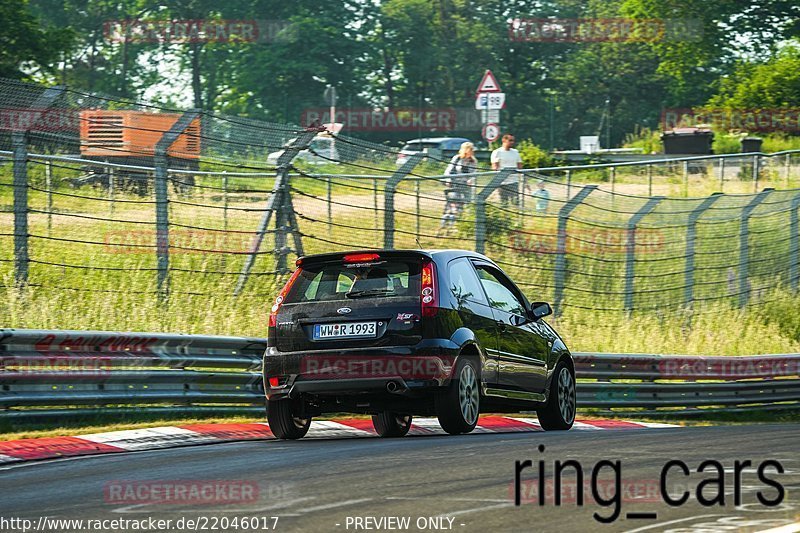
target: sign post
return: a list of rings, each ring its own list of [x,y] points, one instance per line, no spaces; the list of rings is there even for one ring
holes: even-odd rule
[[[482,111],[482,136],[488,142],[493,142],[498,139],[500,134],[499,115],[499,110],[505,108],[506,94],[502,92],[499,83],[496,78],[490,70],[486,70],[478,86],[476,93],[475,109]]]
[[[323,95],[330,108],[330,119],[329,124],[325,124],[326,129],[333,134],[338,134],[342,127],[336,123],[336,118],[335,114],[336,110],[337,96],[336,88],[332,85],[327,85]],[[338,159],[338,155],[335,148],[335,137],[331,141],[331,153],[329,154],[331,159]]]

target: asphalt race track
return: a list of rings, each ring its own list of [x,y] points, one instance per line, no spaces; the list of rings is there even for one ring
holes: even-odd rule
[[[378,530],[547,531],[761,531],[800,521],[800,424],[780,424],[608,431],[540,432],[411,437],[397,439],[353,438],[289,442],[259,441],[218,444],[0,466],[0,517],[98,519],[233,519],[237,517],[279,517],[274,531],[374,531]],[[214,480],[257,488],[226,502],[220,494],[200,505],[186,500],[180,504],[128,498],[114,487],[178,485]],[[614,505],[603,505],[591,499],[591,472],[601,460],[621,461],[620,518],[608,525],[596,521],[592,514],[613,515]],[[723,465],[726,506],[700,506],[694,493],[697,483],[714,475],[695,473],[703,460],[715,460]],[[515,460],[545,461],[546,503],[540,507],[531,491],[537,482],[524,484],[521,507],[514,507]],[[575,504],[574,470],[565,469],[562,506],[554,506],[550,492],[554,460],[577,460],[585,473],[587,499],[581,508]],[[661,499],[658,487],[662,467],[671,459],[682,460],[692,472],[685,478],[678,468],[670,471],[666,487],[674,499],[687,489],[692,495],[682,506],[670,507]],[[758,502],[756,492],[774,502],[779,490],[758,480],[757,465],[767,460],[777,460],[786,471],[782,475],[767,467],[766,476],[786,489],[784,500],[773,508]],[[596,482],[599,498],[608,503],[615,492],[610,468]],[[734,507],[734,461],[753,461],[740,473],[742,506]],[[718,485],[704,487],[707,498],[719,494]],[[535,469],[522,470],[522,481],[534,479]],[[408,527],[385,521],[390,517],[409,520]],[[657,517],[635,518],[632,513],[657,513]]]

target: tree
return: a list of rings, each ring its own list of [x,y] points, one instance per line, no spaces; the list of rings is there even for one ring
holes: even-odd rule
[[[0,77],[15,78],[19,79],[28,77],[33,70],[38,69],[49,71],[61,52],[68,47],[73,37],[73,32],[67,29],[43,28],[37,18],[29,11],[27,0],[0,0],[0,20],[6,21],[0,27]]]
[[[795,108],[800,104],[800,41],[796,41],[782,49],[777,55],[762,63],[743,62],[738,65],[734,73],[721,79],[719,91],[708,101],[708,106],[714,108],[740,109]]]
[[[360,95],[365,88],[365,80],[355,73],[366,52],[367,45],[361,29],[364,6],[343,0],[328,0],[320,10],[320,4],[312,0],[297,0],[291,3],[273,0],[258,0],[252,8],[257,12],[268,12],[274,20],[285,20],[290,24],[273,42],[259,43],[240,47],[231,57],[230,89],[225,98],[237,103],[236,109],[228,106],[227,110],[267,119],[298,124],[304,107],[324,107],[323,92],[327,84],[337,87],[341,107],[344,101],[358,106],[363,101]]]
[[[69,29],[75,37],[70,46],[63,49],[53,63],[49,77],[51,81],[90,91],[112,94],[129,98],[140,96],[142,91],[158,79],[157,66],[142,60],[153,45],[131,40],[127,34],[122,38],[114,32],[115,24],[140,19],[150,11],[140,0],[32,0],[31,9],[45,24]]]

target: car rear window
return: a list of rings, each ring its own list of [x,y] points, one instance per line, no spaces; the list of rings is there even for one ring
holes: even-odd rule
[[[396,259],[365,264],[324,263],[317,265],[302,266],[300,274],[286,297],[286,303],[292,303],[343,300],[378,297],[399,297],[418,296],[420,292],[420,273],[421,265],[419,260],[397,260]]]

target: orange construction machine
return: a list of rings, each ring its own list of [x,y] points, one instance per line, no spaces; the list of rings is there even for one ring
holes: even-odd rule
[[[80,150],[82,158],[125,165],[153,166],[156,145],[162,137],[182,116],[178,113],[154,113],[130,110],[109,110],[94,109],[80,111]],[[198,117],[179,135],[167,152],[169,169],[197,170],[201,151],[201,123]],[[73,180],[75,186],[91,183],[109,185],[113,175],[126,187],[134,189],[143,195],[148,189],[148,174],[138,169],[115,168],[113,173],[105,166],[92,166],[87,168],[88,174],[77,180]],[[193,175],[183,175],[176,183],[187,185],[194,184]]]

